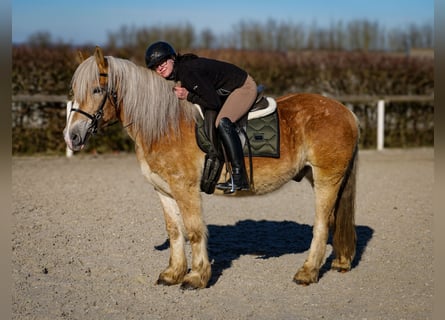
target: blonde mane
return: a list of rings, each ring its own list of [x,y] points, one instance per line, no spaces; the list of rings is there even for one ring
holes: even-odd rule
[[[118,103],[122,103],[124,115],[124,124],[130,124],[135,133],[140,134],[148,145],[165,135],[172,129],[177,133],[179,128],[179,120],[182,115],[188,121],[192,121],[196,108],[188,102],[180,102],[173,91],[174,82],[166,80],[151,70],[135,64],[128,60],[107,56],[108,68],[108,92],[117,92]],[[75,100],[81,105],[85,102],[88,95],[92,94],[92,88],[99,86],[99,70],[93,55],[79,65],[73,76],[72,85]]]

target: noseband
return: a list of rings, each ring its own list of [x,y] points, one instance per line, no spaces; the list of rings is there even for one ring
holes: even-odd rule
[[[112,104],[115,108],[117,112],[117,94],[114,90],[112,91],[107,90],[104,86],[101,86],[100,89],[103,93],[105,90],[105,94],[96,112],[93,114],[88,113],[78,108],[71,108],[70,112],[77,112],[85,116],[91,120],[91,124],[88,128],[88,132],[91,134],[96,134],[98,130],[99,121],[103,118],[103,109],[108,98]],[[104,73],[100,73],[100,76],[108,77],[108,74]]]

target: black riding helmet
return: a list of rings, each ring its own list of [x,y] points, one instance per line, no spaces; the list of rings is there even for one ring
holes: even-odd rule
[[[176,53],[174,49],[171,45],[166,42],[159,41],[152,44],[146,49],[145,58],[145,62],[147,67],[151,69],[162,63],[166,60],[170,58],[176,58]]]

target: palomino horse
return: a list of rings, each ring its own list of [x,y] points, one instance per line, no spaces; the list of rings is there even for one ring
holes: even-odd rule
[[[182,288],[206,288],[211,276],[211,268],[207,251],[207,228],[202,218],[201,205],[200,180],[205,156],[196,144],[195,125],[196,107],[187,101],[178,101],[172,89],[174,84],[158,76],[155,72],[126,60],[103,55],[101,49],[97,47],[95,53],[79,65],[72,78],[73,105],[64,130],[64,138],[69,148],[75,151],[82,149],[90,135],[110,121],[120,120],[135,143],[136,155],[144,175],[154,187],[161,200],[170,246],[169,266],[160,273],[157,283],[167,285],[182,284]],[[359,133],[357,120],[353,113],[337,101],[315,94],[289,94],[276,100],[280,122],[280,146],[281,154],[279,158],[253,158],[253,166],[255,189],[253,194],[263,194],[277,189],[291,180],[299,181],[304,177],[308,178],[315,192],[315,219],[313,227],[313,235],[307,259],[294,276],[294,281],[305,285],[317,282],[320,268],[324,260],[329,231],[332,232],[334,259],[331,267],[340,271],[350,270],[356,247],[356,236],[354,219],[356,172]],[[185,239],[190,241],[192,253],[190,271],[188,267],[185,251]]]

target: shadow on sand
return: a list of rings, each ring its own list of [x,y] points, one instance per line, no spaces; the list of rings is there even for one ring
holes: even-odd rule
[[[208,241],[209,259],[213,261],[212,268],[212,277],[208,286],[211,286],[215,284],[225,269],[230,268],[233,261],[238,259],[241,255],[255,255],[259,259],[267,259],[273,257],[278,257],[287,254],[296,254],[305,252],[309,249],[312,238],[312,226],[305,224],[299,224],[293,221],[247,220],[242,220],[233,225],[208,225],[209,237]],[[352,269],[358,266],[364,251],[373,234],[373,229],[366,226],[356,226],[357,238],[357,245],[355,258],[352,265]],[[333,253],[326,260],[320,271],[319,277],[322,278],[323,274],[330,269],[333,258]],[[155,247],[158,251],[168,249],[169,245],[168,240],[162,244]],[[330,237],[328,243],[332,243]]]

